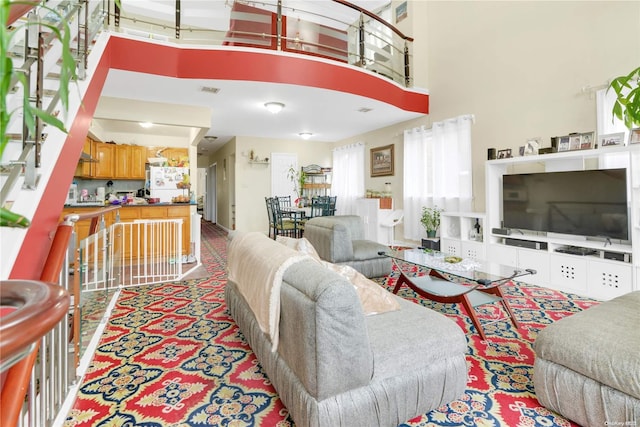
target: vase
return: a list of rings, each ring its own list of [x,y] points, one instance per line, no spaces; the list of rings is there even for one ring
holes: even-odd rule
[[[435,238],[436,236],[436,230],[428,230],[427,233],[427,237],[430,238]]]

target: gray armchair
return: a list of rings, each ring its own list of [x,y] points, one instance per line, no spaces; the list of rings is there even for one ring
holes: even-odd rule
[[[367,277],[380,277],[388,275],[391,271],[391,259],[377,254],[381,251],[388,251],[388,247],[374,241],[364,239],[364,226],[362,218],[358,216],[344,215],[346,216],[329,216],[312,218],[306,222],[304,235],[315,248],[321,259],[336,264],[345,264],[352,267]]]

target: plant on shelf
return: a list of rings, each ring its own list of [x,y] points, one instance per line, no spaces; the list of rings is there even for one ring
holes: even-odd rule
[[[432,208],[423,206],[422,210],[421,223],[425,229],[427,233],[427,237],[431,238],[436,236],[436,232],[440,225],[441,213],[444,210],[435,206]]]
[[[624,123],[629,130],[640,126],[640,66],[626,75],[618,77],[612,80],[607,90],[612,90],[616,93],[616,98],[613,109],[613,115]]]
[[[60,13],[56,10],[34,2],[22,1],[0,0],[0,49],[2,56],[2,70],[0,77],[0,161],[2,161],[4,151],[10,139],[8,128],[12,115],[16,112],[22,116],[30,135],[35,135],[38,119],[47,124],[66,132],[64,123],[56,117],[55,113],[51,114],[32,105],[27,74],[13,67],[12,52],[13,38],[18,34],[24,34],[19,30],[25,27],[35,25],[40,25],[53,32],[62,45],[60,67],[59,87],[60,97],[64,110],[68,111],[69,82],[76,80],[76,64],[70,48],[70,32],[68,23]],[[48,11],[55,19],[61,22],[62,29],[41,18],[23,21],[18,24],[9,23],[11,7],[37,6]],[[30,220],[12,212],[3,205],[0,209],[0,226],[21,227],[29,227]],[[12,92],[14,82],[23,86],[21,109],[8,110],[8,99]]]
[[[300,206],[302,201],[301,196],[302,198],[302,192],[307,178],[307,174],[302,170],[296,170],[292,165],[288,170],[287,175],[288,179],[293,183],[294,187],[294,191],[298,197],[295,201],[296,205]]]

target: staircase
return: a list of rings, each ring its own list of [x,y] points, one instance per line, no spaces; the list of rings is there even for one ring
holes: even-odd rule
[[[13,111],[5,132],[9,139],[0,159],[0,205],[31,220],[33,224],[28,228],[1,227],[3,240],[14,243],[4,248],[0,266],[0,278],[18,277],[23,278],[36,278],[41,268],[31,265],[34,277],[26,277],[14,269],[26,236],[32,227],[42,230],[50,238],[57,222],[50,218],[45,225],[35,217],[37,209],[46,203],[49,210],[60,212],[75,167],[61,169],[60,159],[62,154],[73,164],[77,163],[81,150],[81,145],[71,143],[87,134],[79,129],[77,135],[68,134],[38,118],[30,131],[28,115],[23,107],[24,93],[28,93],[28,104],[61,121],[63,126],[70,131],[87,87],[85,77],[90,74],[92,65],[89,56],[90,50],[99,48],[95,38],[104,25],[105,12],[102,1],[54,1],[34,8],[26,15],[13,22],[10,27],[13,32],[9,47],[9,53],[13,61],[14,70],[24,75],[23,84],[14,77],[9,94],[2,94],[7,99],[7,111]],[[74,61],[77,78],[66,75],[62,63]],[[58,34],[70,38],[70,50],[65,57]],[[42,247],[38,259],[44,260],[49,247]],[[68,82],[69,92],[61,91],[61,80]],[[68,97],[67,109],[61,102]],[[44,246],[41,234],[39,246]]]

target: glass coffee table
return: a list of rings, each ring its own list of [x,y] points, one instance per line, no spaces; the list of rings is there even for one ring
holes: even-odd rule
[[[486,304],[501,303],[515,327],[519,329],[519,325],[508,303],[504,298],[500,287],[515,278],[536,273],[532,268],[523,270],[497,263],[450,256],[441,252],[419,248],[378,253],[391,258],[401,274],[392,292],[396,295],[402,286],[406,285],[422,297],[441,303],[461,303],[467,312],[482,339],[487,340],[480,321],[476,313],[475,308]],[[420,276],[408,276],[406,265],[411,265],[425,268],[429,270],[428,274]]]

